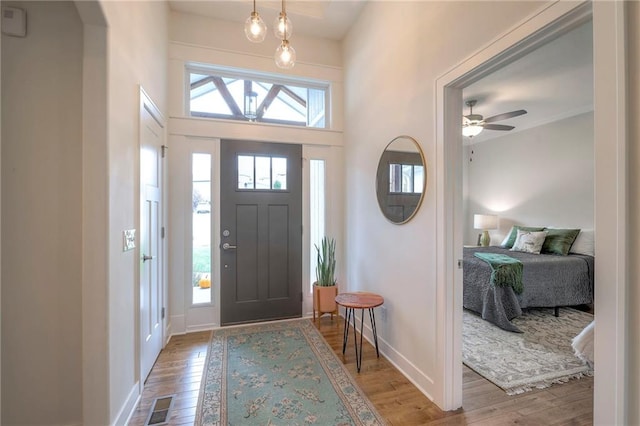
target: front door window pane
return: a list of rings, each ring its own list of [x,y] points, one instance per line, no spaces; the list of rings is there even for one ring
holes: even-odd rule
[[[272,189],[277,190],[287,190],[287,158],[272,157]]]
[[[255,180],[256,184],[255,189],[271,189],[271,166],[270,157],[255,157],[255,170],[256,178]]]
[[[253,190],[285,190],[288,188],[287,181],[287,158],[281,157],[240,155],[237,157],[238,171],[238,189]]]
[[[238,156],[238,189],[254,189],[254,156]]]

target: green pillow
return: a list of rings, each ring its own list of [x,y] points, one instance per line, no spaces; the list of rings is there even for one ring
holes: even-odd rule
[[[548,233],[541,250],[541,253],[562,255],[564,256],[568,255],[570,249],[581,229],[562,229],[544,228]]]
[[[517,237],[517,233],[518,229],[525,231],[536,232],[545,230],[545,227],[533,227],[517,226],[513,226],[510,233],[508,238],[503,242],[502,247],[505,248],[511,249],[513,246]]]

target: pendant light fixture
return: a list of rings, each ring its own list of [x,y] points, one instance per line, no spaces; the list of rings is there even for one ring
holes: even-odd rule
[[[286,1],[282,0],[282,9],[278,16],[274,22],[274,33],[277,38],[281,40],[287,39],[291,37],[293,28],[293,25],[290,19],[288,18],[285,7],[285,2]]]
[[[286,69],[290,69],[294,67],[296,58],[296,54],[295,50],[287,39],[283,39],[279,47],[276,49],[275,58],[276,65],[280,68]]]
[[[252,42],[258,43],[262,42],[265,38],[267,32],[267,28],[265,23],[256,10],[255,0],[253,2],[253,10],[250,15],[247,19],[245,23],[244,29],[246,37]]]
[[[290,44],[288,38],[290,37],[293,26],[286,13],[285,4],[285,0],[282,0],[282,10],[279,15],[274,24],[274,31],[277,37],[281,39],[282,41],[280,45],[276,50],[275,55],[275,63],[279,68],[290,69],[295,65],[296,55],[295,49]]]
[[[257,93],[253,91],[245,92],[244,107],[244,114],[246,118],[250,121],[254,121],[257,117]]]

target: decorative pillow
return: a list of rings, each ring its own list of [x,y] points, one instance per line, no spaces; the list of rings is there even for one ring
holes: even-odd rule
[[[514,227],[512,226],[500,244],[501,247],[506,248],[512,233],[514,232]]]
[[[594,229],[582,229],[576,238],[574,242],[570,248],[569,253],[582,254],[584,255],[595,256],[595,255]]]
[[[580,229],[566,229],[544,228],[547,232],[547,236],[543,244],[541,251],[543,253],[567,256],[571,247],[580,231]]]
[[[535,254],[539,254],[541,250],[543,244],[547,235],[547,231],[529,231],[518,229],[517,232],[517,236],[515,242],[513,246],[510,250]]]
[[[504,240],[501,245],[504,249],[505,248],[511,249],[516,241],[517,235],[517,230],[529,231],[533,232],[542,231],[546,228],[542,227],[534,227],[516,226],[512,226],[511,230],[507,236]]]

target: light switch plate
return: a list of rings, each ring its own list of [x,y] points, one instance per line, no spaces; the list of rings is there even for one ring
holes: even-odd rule
[[[131,229],[129,230],[124,230],[123,233],[123,251],[128,251],[133,249],[136,247],[135,238],[136,229]]]
[[[21,37],[26,37],[26,13],[24,9],[7,6],[2,6],[2,33],[7,35]]]

